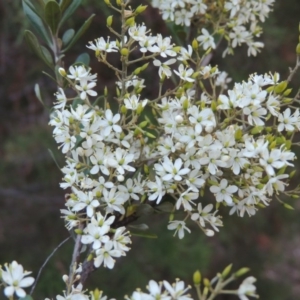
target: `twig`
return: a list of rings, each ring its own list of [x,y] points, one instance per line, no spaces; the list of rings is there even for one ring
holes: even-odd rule
[[[30,294],[31,296],[35,288],[42,271],[45,266],[51,258],[60,247],[70,239],[70,235],[69,237],[62,241],[52,252],[46,259],[45,261],[39,270],[37,277],[34,284],[31,289]]]

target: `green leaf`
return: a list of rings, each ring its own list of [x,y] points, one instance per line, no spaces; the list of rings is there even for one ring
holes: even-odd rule
[[[173,211],[174,210],[174,206],[171,202],[165,201],[167,202],[164,202],[158,206],[157,205],[157,209],[161,210],[160,211],[169,213]]]
[[[60,22],[61,15],[61,11],[59,6],[57,2],[53,0],[49,0],[45,6],[45,19],[47,23],[51,29],[53,35],[56,35],[59,22]]]
[[[90,63],[90,57],[88,53],[83,53],[79,55],[76,59],[75,64],[79,63],[82,64],[83,64],[88,67]]]
[[[68,29],[64,34],[62,38],[63,46],[67,46],[70,41],[71,41],[75,34],[75,30],[73,29]]]
[[[131,230],[130,234],[133,236],[143,237],[148,238],[157,238],[159,237],[155,234],[151,233],[142,233],[132,232]]]
[[[61,53],[64,53],[70,49],[82,35],[88,28],[89,27],[91,23],[93,18],[94,18],[95,14],[93,14],[85,21],[72,40],[65,49],[62,50]]]
[[[53,63],[53,59],[51,55],[51,54],[48,49],[43,46],[40,46],[40,47],[42,51],[44,61],[52,68],[54,66]]]
[[[60,5],[61,12],[64,13],[64,12],[69,6],[72,0],[61,0],[59,5]]]
[[[137,215],[140,216],[145,215],[149,215],[154,213],[154,210],[152,206],[148,204],[140,204],[137,209]]]
[[[61,9],[61,11],[65,11],[64,12],[59,24],[59,27],[61,27],[66,20],[72,15],[82,2],[82,0],[74,0],[70,1],[62,1],[65,2],[64,7],[63,6],[62,8],[63,4],[62,2]],[[68,3],[69,2],[71,3]]]
[[[32,25],[39,35],[43,40],[45,42],[50,46],[52,45],[51,37],[48,29],[46,28],[42,19],[38,14],[34,8],[34,6],[28,1],[30,0],[23,0],[22,3],[24,12],[30,21]]]
[[[34,53],[38,55],[38,57],[44,61],[52,70],[53,66],[53,61],[52,57],[50,53],[45,47],[41,46],[40,45],[38,40],[36,36],[30,31],[29,30],[25,30],[24,35],[26,41],[30,48]]]

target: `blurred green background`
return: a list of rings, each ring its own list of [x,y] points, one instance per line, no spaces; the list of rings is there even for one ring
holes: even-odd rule
[[[33,88],[35,83],[39,82],[46,106],[51,106],[56,88],[54,83],[40,72],[48,69],[35,55],[30,52],[23,40],[23,31],[30,27],[23,13],[20,1],[10,1],[2,0],[0,4],[0,79],[0,153],[1,157],[0,170],[0,263],[16,260],[36,275],[43,262],[52,251],[68,234],[60,217],[59,209],[64,206],[64,192],[59,189],[61,174],[50,156],[48,149],[52,150],[59,164],[63,166],[63,158],[58,151],[51,134],[51,128],[47,125],[49,118],[49,111],[35,97]],[[130,294],[137,287],[144,288],[149,279],[173,281],[177,276],[191,284],[193,272],[198,268],[206,277],[212,277],[233,261],[235,269],[246,266],[251,268],[251,274],[258,279],[258,292],[262,299],[285,300],[299,299],[300,291],[300,220],[299,216],[300,206],[298,201],[285,199],[295,207],[295,211],[284,210],[275,200],[270,207],[259,212],[253,218],[224,217],[225,226],[218,235],[209,239],[196,229],[181,242],[166,229],[167,220],[158,215],[151,220],[144,220],[160,235],[158,239],[133,238],[132,249],[126,258],[119,259],[114,270],[102,269],[93,273],[88,283],[90,287],[100,287],[109,297],[122,298],[126,294]],[[255,72],[260,73],[279,71],[284,79],[288,74],[288,67],[293,67],[296,61],[295,48],[298,41],[300,13],[300,2],[293,0],[278,0],[274,7],[274,11],[264,25],[264,33],[260,39],[266,44],[262,52],[257,58],[247,58],[246,49],[238,49],[235,56],[222,59],[220,54],[214,56],[211,64],[218,64],[221,70],[226,70],[235,81],[247,80],[248,74]],[[106,18],[110,12],[100,0],[86,0],[65,28],[78,28],[83,21],[93,13],[97,15],[88,31],[67,55],[66,64],[71,64],[78,54],[86,51],[85,44],[95,38],[109,35],[105,25]],[[72,249],[72,242],[68,241],[54,256],[43,271],[34,295],[34,299],[54,298],[63,288],[62,275],[67,273]],[[165,35],[171,35],[156,9],[149,8],[143,15],[142,21],[155,32],[159,30]],[[114,77],[112,73],[105,70],[92,58],[91,67],[98,72],[100,91],[105,85],[114,90]],[[300,86],[300,76],[299,71],[292,84],[296,88]],[[217,299],[238,299],[230,296],[221,297]],[[146,92],[151,96],[152,85]],[[133,8],[137,1],[133,1]]]

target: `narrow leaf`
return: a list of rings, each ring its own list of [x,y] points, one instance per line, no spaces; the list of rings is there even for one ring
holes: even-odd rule
[[[52,44],[50,34],[48,30],[45,26],[43,21],[39,15],[33,10],[32,5],[28,0],[23,0],[22,2],[25,15],[27,16],[31,23],[34,28],[39,35],[49,46]]]
[[[44,105],[44,103],[41,95],[40,90],[39,84],[35,84],[34,88],[35,94],[38,100]]]
[[[43,46],[40,46],[41,50],[42,50],[43,58],[44,62],[49,66],[50,66],[52,69],[54,65],[53,64],[53,59],[51,55],[51,54],[48,49]]]
[[[53,35],[56,35],[57,30],[59,22],[60,22],[61,15],[61,11],[59,6],[57,2],[53,0],[49,0],[45,6],[45,19],[47,23],[51,29]]]
[[[174,205],[170,202],[166,201],[168,202],[164,202],[158,206],[157,205],[157,209],[158,209],[163,212],[167,212],[168,213],[173,211],[174,207]]]
[[[61,168],[58,163],[51,149],[48,149],[48,151],[50,154],[50,155],[54,161],[56,165],[59,169],[60,171],[61,169]]]
[[[142,233],[130,232],[131,235],[134,236],[149,238],[157,238],[159,237],[155,234],[151,233]]]
[[[62,13],[64,13],[67,8],[68,8],[72,0],[61,0],[60,3],[60,8]]]
[[[148,230],[149,228],[150,227],[146,224],[132,224],[134,225],[129,225],[129,227],[135,229],[144,231],[142,230]]]
[[[24,35],[26,41],[31,50],[41,59],[51,68],[53,68],[53,61],[50,52],[44,47],[42,45],[41,47],[37,38],[31,31],[27,30],[25,30]]]
[[[93,14],[85,21],[72,40],[65,49],[64,49],[60,52],[64,53],[70,49],[82,35],[88,28],[89,27],[91,23],[93,18],[94,18],[95,14]]]
[[[63,46],[67,46],[70,41],[71,41],[75,34],[75,30],[73,29],[68,29],[64,34],[62,38]]]
[[[64,12],[59,24],[59,27],[61,27],[66,20],[72,15],[79,6],[81,4],[82,0],[73,0],[71,1],[62,1],[65,2],[64,7],[61,8],[61,10],[64,11]],[[71,2],[69,3],[67,3],[67,2]],[[63,5],[63,3],[61,4]]]

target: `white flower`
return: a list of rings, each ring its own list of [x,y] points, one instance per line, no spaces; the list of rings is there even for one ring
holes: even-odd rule
[[[192,78],[191,77],[191,76],[194,72],[195,71],[191,68],[185,68],[183,64],[180,64],[179,69],[178,71],[174,70],[174,73],[178,75],[181,79],[186,81],[189,82],[193,82],[196,80]]]
[[[185,283],[182,281],[178,280],[171,286],[168,282],[164,280],[163,282],[166,289],[170,294],[173,300],[191,300],[190,295],[184,295],[190,288],[189,286],[185,288]]]
[[[97,250],[96,251],[96,256],[94,260],[94,266],[97,268],[101,266],[103,262],[104,267],[111,269],[114,267],[115,261],[113,258],[114,257],[118,257],[122,256],[122,252],[121,250],[113,249],[113,243],[112,241],[108,241],[108,242],[104,244],[104,247]]]
[[[30,274],[32,273],[30,272],[24,271],[23,266],[15,261],[13,261],[10,265],[5,264],[5,269],[0,268],[1,279],[6,287],[4,289],[4,293],[8,298],[13,299],[13,294],[16,293],[16,295],[20,298],[26,297],[26,293],[23,288],[26,288],[32,285],[34,281],[33,277],[24,277]]]
[[[166,189],[160,177],[156,176],[155,175],[156,182],[148,182],[147,185],[148,186],[150,190],[148,193],[148,199],[151,201],[156,200],[156,203],[159,204],[162,198],[165,194],[166,193]]]
[[[278,122],[279,122],[277,131],[278,130],[280,132],[284,130],[289,131],[294,131],[294,124],[297,123],[297,117],[291,115],[291,110],[292,109],[288,108],[283,112],[283,114],[280,113],[278,117]]]
[[[97,96],[97,92],[93,91],[92,88],[94,88],[96,86],[96,82],[89,82],[85,79],[81,79],[79,82],[79,85],[75,85],[75,87],[80,93],[80,97],[83,101],[84,100],[87,98],[87,95],[93,96]]]
[[[166,227],[170,230],[175,230],[174,236],[175,236],[177,232],[178,234],[179,239],[182,239],[184,236],[185,232],[184,232],[185,230],[190,233],[192,231],[184,224],[187,224],[183,221],[180,221],[176,220],[174,221],[170,221],[168,226]]]
[[[148,101],[149,100],[144,100],[140,102],[139,103],[139,98],[140,96],[137,97],[136,95],[132,95],[128,98],[125,98],[124,101],[125,107],[130,110],[132,110],[136,111],[140,104],[143,107],[145,107]]]
[[[200,43],[200,45],[202,45],[204,50],[207,50],[209,48],[215,49],[216,47],[213,36],[210,35],[208,31],[204,28],[202,28],[201,33],[202,31],[202,35],[198,36],[197,39]]]
[[[270,154],[269,149],[264,149],[261,154],[261,158],[259,159],[259,163],[264,167],[268,175],[272,176],[276,175],[275,174],[274,168],[278,169],[282,168],[285,164],[281,159],[281,153],[282,153],[280,149],[272,149]]]
[[[118,48],[115,41],[109,41],[109,36],[107,42],[105,41],[103,37],[99,37],[101,38],[95,39],[95,44],[92,43],[94,42],[89,42],[89,45],[86,47],[88,48],[95,51],[106,52],[117,52]]]
[[[86,233],[81,236],[81,242],[84,244],[93,244],[92,247],[95,251],[95,249],[99,249],[101,247],[102,243],[105,243],[109,241],[109,236],[105,234],[108,233],[111,227],[107,225],[101,226],[96,225],[90,222],[84,230],[84,233]]]
[[[218,186],[215,185],[210,187],[210,191],[215,194],[217,202],[220,202],[225,201],[228,205],[232,204],[232,194],[238,191],[238,187],[234,185],[229,185],[228,187],[228,182],[227,180],[223,178]]]
[[[109,109],[108,108],[105,112],[105,119],[101,120],[100,123],[100,124],[103,129],[103,134],[105,137],[109,136],[112,130],[118,133],[122,132],[122,128],[118,125],[118,123],[121,117],[120,114],[117,114],[113,115],[112,111]]]
[[[176,203],[176,207],[177,211],[179,209],[181,205],[183,206],[184,210],[192,211],[192,207],[191,204],[194,205],[196,204],[191,200],[194,200],[198,198],[199,197],[199,193],[197,192],[191,192],[191,190],[193,189],[189,188],[184,192],[182,193]]]
[[[169,66],[170,65],[175,63],[176,61],[176,59],[170,59],[164,62],[160,62],[162,61],[156,59],[156,60],[153,61],[153,64],[158,67],[159,67],[159,75],[161,79],[164,74],[166,77],[170,77],[172,74],[171,70]]]
[[[247,296],[257,297],[256,293],[255,295],[256,289],[254,282],[257,280],[252,276],[250,276],[245,279],[239,287],[238,292],[238,293],[240,300],[247,300],[249,299]]]
[[[188,168],[182,168],[183,166],[183,162],[181,158],[177,158],[174,163],[166,156],[161,166],[160,164],[155,164],[154,167],[158,172],[158,173],[162,174],[166,173],[161,178],[165,181],[171,181],[169,180],[181,181],[182,179],[182,175],[186,175],[191,170]]]
[[[79,211],[85,208],[86,208],[86,212],[88,217],[92,217],[94,214],[94,209],[100,205],[99,201],[95,199],[94,200],[94,196],[92,192],[88,192],[78,191],[76,190],[75,192],[78,199],[78,201],[74,201],[71,199],[70,198],[66,204],[68,206],[73,206],[72,211],[78,212]]]

